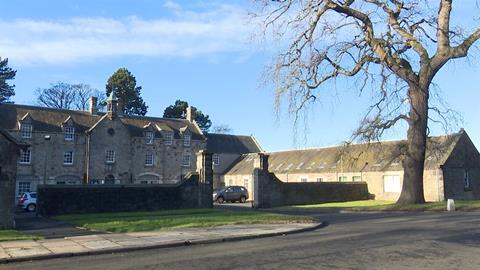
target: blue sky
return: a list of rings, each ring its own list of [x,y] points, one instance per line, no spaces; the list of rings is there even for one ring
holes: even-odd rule
[[[355,89],[355,81],[337,81],[309,111],[307,129],[302,125],[295,131],[292,123],[293,119],[285,113],[286,109],[278,116],[274,112],[272,87],[261,83],[264,66],[270,63],[278,45],[251,40],[257,26],[248,19],[247,12],[252,7],[250,1],[170,1],[154,0],[34,1],[18,0],[2,2],[2,16],[0,20],[0,58],[8,57],[10,65],[17,69],[15,102],[21,104],[34,104],[34,89],[46,87],[55,82],[86,83],[102,91],[109,76],[120,67],[126,67],[135,75],[139,85],[143,87],[142,95],[149,108],[148,115],[161,116],[165,107],[171,104],[177,99],[185,100],[209,114],[215,124],[225,124],[231,127],[236,134],[253,134],[266,150],[274,150],[332,145],[347,140],[360,119],[371,99],[367,92],[360,97]],[[476,144],[480,148],[480,127],[478,118],[479,88],[479,52],[478,47],[471,58],[450,63],[438,74],[435,82],[441,89],[443,97],[451,107],[462,115],[464,120],[458,127],[464,127]],[[400,127],[386,134],[385,139],[404,138],[404,127]],[[464,2],[453,7],[458,9],[457,17],[467,16]],[[432,135],[444,133],[441,129],[432,125]],[[480,26],[477,20],[466,25],[471,28]]]

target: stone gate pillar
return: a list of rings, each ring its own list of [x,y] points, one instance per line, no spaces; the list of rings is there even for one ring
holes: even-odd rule
[[[198,201],[198,206],[201,208],[213,208],[213,171],[212,154],[202,150],[197,153],[197,171],[199,175]]]
[[[253,208],[261,208],[268,207],[269,205],[264,198],[268,195],[264,193],[268,185],[267,180],[268,182],[268,158],[269,156],[263,153],[258,153],[258,156],[254,158],[253,173]]]

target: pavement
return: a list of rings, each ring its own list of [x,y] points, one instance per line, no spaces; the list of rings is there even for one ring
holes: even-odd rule
[[[211,228],[201,229],[184,229],[164,231],[141,232],[118,234],[95,234],[38,240],[5,241],[0,243],[0,263],[4,263],[68,257],[86,255],[95,255],[108,253],[171,247],[199,244],[214,243],[230,241],[241,240],[303,232],[316,229],[321,227],[322,223],[291,223],[289,224],[271,224],[237,225],[220,226]]]

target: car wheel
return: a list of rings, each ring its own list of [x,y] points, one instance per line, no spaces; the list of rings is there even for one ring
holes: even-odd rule
[[[246,197],[245,196],[241,196],[240,198],[240,202],[243,203],[247,202],[246,201]]]
[[[218,197],[217,200],[218,203],[224,203],[224,198],[222,197]]]
[[[28,206],[27,204],[26,211],[29,212],[34,212],[36,209],[36,204],[29,204]]]

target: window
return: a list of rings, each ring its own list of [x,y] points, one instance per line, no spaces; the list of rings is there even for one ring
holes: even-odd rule
[[[64,154],[64,162],[63,160],[64,165],[72,165],[73,163],[73,158],[74,154],[73,151],[65,151]]]
[[[75,128],[72,126],[68,126],[64,127],[64,140],[67,141],[73,141],[74,139]]]
[[[362,180],[361,181],[361,176],[353,176],[352,179],[353,182],[361,182]]]
[[[471,187],[470,182],[470,176],[469,169],[465,169],[464,176],[464,187],[468,189],[469,188]]]
[[[31,162],[31,150],[29,149],[25,149],[27,150],[21,150],[20,153],[20,158],[19,163],[22,164],[30,164]]]
[[[191,135],[187,134],[184,135],[184,140],[183,145],[186,146],[190,146],[191,142]]]
[[[245,188],[249,188],[249,179],[244,179],[243,184],[243,185]]]
[[[338,179],[339,182],[347,182],[348,180],[347,176],[339,176]]]
[[[154,155],[151,153],[147,153],[146,155],[145,162],[145,166],[153,166],[154,164]]]
[[[214,154],[212,158],[213,164],[215,166],[219,166],[220,158],[218,154]]]
[[[301,178],[301,182],[304,182],[302,183],[308,182],[308,179],[306,178]]]
[[[115,151],[113,150],[107,150],[106,153],[106,163],[115,163]]]
[[[169,133],[165,134],[165,144],[168,145],[172,145],[173,143],[173,135],[172,133]]]
[[[316,181],[319,182],[323,182],[323,179],[321,178],[317,178]]]
[[[29,182],[19,182],[18,185],[18,195],[21,195],[27,192],[30,192],[30,187],[31,183]]]
[[[187,154],[183,156],[182,165],[182,166],[187,167],[189,167],[191,164],[191,156],[188,154]]]
[[[149,132],[145,132],[145,143],[148,144],[153,144],[154,140],[154,132],[148,131]]]
[[[21,123],[20,131],[21,133],[21,137],[24,138],[32,138],[32,124],[26,123]]]
[[[382,178],[384,178],[384,191],[387,192],[394,192],[396,193],[401,192],[400,176],[396,175],[386,175]]]

